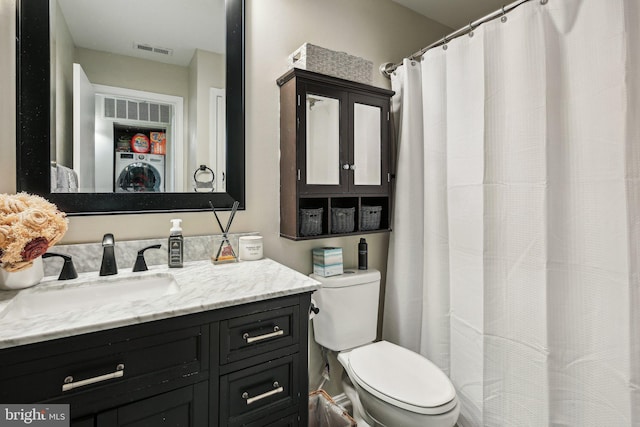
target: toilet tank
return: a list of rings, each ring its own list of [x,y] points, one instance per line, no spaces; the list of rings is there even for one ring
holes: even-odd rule
[[[380,271],[371,270],[345,270],[342,275],[328,277],[324,277],[313,274],[309,275],[323,284],[321,288],[314,293],[313,297],[320,311],[313,319],[313,327],[316,342],[324,347],[336,351],[341,351],[357,347],[372,342],[376,339],[380,284]]]

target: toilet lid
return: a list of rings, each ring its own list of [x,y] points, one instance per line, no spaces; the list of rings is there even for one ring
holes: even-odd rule
[[[437,414],[449,411],[456,405],[455,390],[450,380],[439,368],[426,358],[416,353],[386,341],[380,341],[352,350],[349,356],[349,365],[354,376],[359,385],[375,396],[389,403],[412,412],[423,414]]]

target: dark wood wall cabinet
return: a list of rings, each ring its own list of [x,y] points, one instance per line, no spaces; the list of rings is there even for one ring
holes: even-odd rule
[[[390,226],[391,196],[390,100],[393,91],[293,68],[277,80],[280,90],[280,175],[281,179],[280,236],[296,240],[354,234],[388,231]]]
[[[206,427],[223,426],[306,426],[308,417],[308,367],[307,333],[310,292],[275,299],[38,343],[0,350],[0,402],[25,404],[32,403],[69,404],[73,427],[156,426]]]

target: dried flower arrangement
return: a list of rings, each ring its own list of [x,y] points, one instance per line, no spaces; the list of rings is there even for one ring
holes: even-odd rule
[[[19,193],[14,195],[0,194],[0,267],[9,272],[15,272],[24,270],[32,266],[33,260],[45,253],[48,249],[62,239],[68,227],[68,221],[65,214],[59,211],[56,206],[42,197],[25,193]]]

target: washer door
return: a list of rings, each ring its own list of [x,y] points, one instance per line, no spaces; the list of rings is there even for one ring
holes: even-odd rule
[[[148,163],[140,162],[135,162],[123,168],[116,181],[116,192],[161,192],[161,175],[157,168]]]

